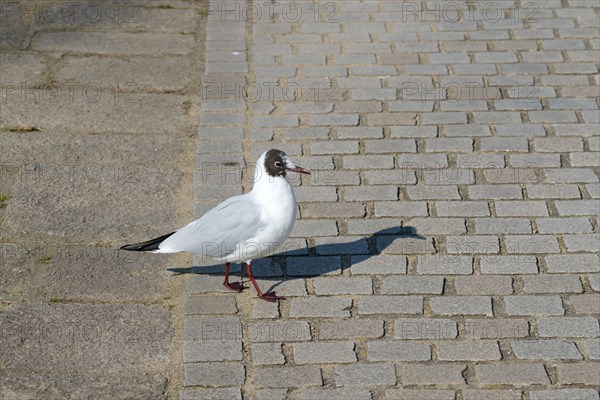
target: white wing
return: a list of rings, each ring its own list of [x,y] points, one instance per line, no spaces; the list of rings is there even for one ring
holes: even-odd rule
[[[179,252],[183,251],[202,254],[215,259],[223,259],[234,252],[239,251],[239,247],[253,240],[266,226],[257,210],[256,205],[247,194],[230,198],[212,209],[199,219],[178,230],[160,244],[158,252],[165,253]]]

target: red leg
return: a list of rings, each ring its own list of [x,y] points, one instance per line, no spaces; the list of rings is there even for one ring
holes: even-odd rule
[[[286,298],[278,296],[277,296],[275,292],[268,292],[263,294],[263,293],[260,289],[254,277],[253,276],[251,269],[251,265],[248,261],[247,266],[247,274],[250,279],[252,282],[256,290],[258,297],[262,299],[270,302],[274,302],[278,300],[282,300]]]
[[[224,286],[228,289],[233,291],[240,292],[242,291],[244,287],[241,283],[237,282],[230,283],[229,281],[230,269],[230,264],[228,261],[226,264],[225,271],[225,275]]]

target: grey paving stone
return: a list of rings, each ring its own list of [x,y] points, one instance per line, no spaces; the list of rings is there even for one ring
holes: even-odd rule
[[[371,274],[377,275],[400,274],[406,274],[406,270],[407,262],[406,257],[389,255],[379,255],[375,256],[352,256],[351,261],[352,266],[350,269],[352,275]]]
[[[552,317],[548,318],[542,318],[538,320],[538,332],[540,337],[596,337],[600,336],[600,332],[597,319],[589,317]]]
[[[285,357],[282,351],[281,343],[256,343],[251,346],[252,352],[252,363],[255,365],[268,365],[285,364]]]
[[[372,127],[360,126],[358,127],[338,127],[337,130],[338,138],[342,139],[355,138],[361,139],[362,138],[383,138],[383,129],[380,127]]]
[[[600,242],[600,235],[596,234],[586,235],[576,234],[571,235],[563,235],[563,240],[565,244],[567,251],[572,252],[596,252],[595,246]]]
[[[396,384],[396,372],[393,364],[357,364],[353,365],[339,365],[335,366],[335,376],[334,378],[337,385],[392,385]]]
[[[530,165],[525,165],[520,168],[489,168],[483,170],[483,174],[487,182],[491,184],[506,184],[517,183],[521,184],[526,183],[534,183],[539,181],[535,170]],[[509,155],[509,161],[513,157]]]
[[[429,345],[421,343],[394,341],[372,341],[368,343],[367,356],[367,361],[426,361],[431,360],[431,349]]]
[[[460,218],[429,218],[415,217],[410,220],[410,225],[418,232],[427,235],[434,234],[457,234],[466,233],[465,221]]]
[[[378,217],[383,217],[398,216],[402,217],[421,216],[428,216],[427,203],[423,202],[375,202],[375,215]]]
[[[357,360],[356,355],[354,352],[354,343],[349,341],[344,342],[324,342],[320,343],[314,342],[297,343],[293,345],[293,349],[294,363],[299,364],[339,363],[351,363]]]
[[[386,126],[397,125],[414,125],[416,121],[416,115],[413,113],[404,113],[385,112],[381,113],[372,113],[366,114],[366,120],[364,120],[365,124],[368,125],[380,126],[382,125]]]
[[[402,154],[397,157],[397,163],[400,168],[415,169],[438,169],[448,167],[447,155],[443,154]]]
[[[293,231],[292,232],[291,237],[305,237],[313,235],[314,236],[333,236],[337,235],[338,231],[335,221],[310,220],[300,220],[296,223]]]
[[[339,236],[335,237],[315,238],[315,249],[317,254],[322,255],[331,255],[368,254],[369,252],[367,242],[365,238],[355,237]]]
[[[474,236],[447,236],[445,250],[447,254],[498,254],[500,249],[498,238],[493,236]]]
[[[466,217],[489,216],[490,214],[488,203],[480,201],[439,201],[435,203],[437,214],[440,217]]]
[[[600,271],[600,261],[597,255],[593,254],[574,254],[566,255],[560,254],[562,255],[549,255],[545,257],[547,268],[550,273],[589,272],[596,272]]]
[[[371,400],[372,396],[370,391],[365,389],[347,388],[311,388],[307,389],[302,389],[300,393],[301,398],[317,400]]]
[[[381,293],[386,294],[442,294],[444,283],[444,278],[440,276],[431,277],[425,276],[385,276],[381,288]]]
[[[509,315],[564,315],[564,311],[561,299],[559,296],[505,296],[504,300],[506,311]]]
[[[241,337],[241,327],[240,318],[233,316],[228,316],[224,317],[216,316],[188,316],[184,322],[184,339],[189,340],[222,341],[220,340],[239,340]]]
[[[509,275],[516,274],[537,274],[538,272],[537,258],[534,256],[482,256],[480,260],[480,268],[482,274],[505,274]]]
[[[535,136],[545,136],[546,134],[543,125],[539,124],[502,124],[496,126],[496,131],[499,136],[524,136],[528,137]]]
[[[457,186],[414,186],[412,187],[407,187],[406,189],[409,197],[414,200],[433,200],[431,199],[440,200],[460,200],[461,198]]]
[[[516,357],[520,359],[535,360],[546,360],[550,359],[567,360],[581,360],[583,358],[575,345],[572,341],[547,339],[545,340],[525,340],[511,341],[510,345]]]
[[[427,255],[423,256],[418,256],[417,261],[417,273],[422,274],[451,275],[457,274],[460,275],[469,275],[473,273],[473,259],[469,256],[453,256],[431,255]]]
[[[426,125],[458,124],[467,124],[467,115],[462,112],[434,112],[421,115],[421,124]],[[465,151],[471,151],[469,150],[462,150]]]
[[[554,201],[560,215],[570,216],[577,215],[595,215],[600,214],[600,201],[596,200],[585,200],[571,201],[568,200],[564,201]]]
[[[427,137],[435,137],[437,134],[437,127],[433,126],[404,126],[400,127],[396,126],[391,126],[391,137],[410,137],[414,138]]]
[[[454,283],[457,294],[462,295],[505,295],[513,293],[512,280],[509,276],[503,276],[491,275],[489,276],[459,276],[455,278]]]
[[[570,217],[566,218],[539,218],[535,220],[538,226],[538,232],[543,234],[548,233],[591,233],[593,228],[588,218]]]
[[[253,318],[267,318],[274,319],[279,317],[278,303],[274,303],[266,302],[262,300],[257,298],[252,301],[252,305],[251,316]]]
[[[457,325],[455,321],[448,319],[425,317],[419,318],[404,318],[395,320],[394,331],[394,339],[406,340],[407,339],[431,339],[435,340],[454,339],[457,337],[458,333]]]
[[[423,399],[434,400],[452,400],[455,398],[455,394],[454,390],[422,389],[386,389],[385,396],[381,399],[388,400],[402,399],[405,400],[419,400]]]
[[[597,312],[597,306],[600,301],[600,295],[594,294],[583,294],[581,295],[576,295],[570,296],[570,301],[577,315],[594,314]]]
[[[547,275],[523,276],[524,286],[523,290],[527,293],[580,293],[584,291],[578,276],[562,274],[560,275]]]
[[[591,169],[579,168],[564,168],[560,169],[549,169],[545,170],[545,172],[548,182],[553,183],[562,183],[585,182],[598,182],[598,178]]]
[[[598,363],[586,362],[582,362],[574,364],[557,364],[556,369],[558,376],[558,383],[563,384],[596,385],[599,367]]]
[[[445,315],[486,315],[490,316],[493,314],[492,309],[492,302],[490,297],[482,296],[443,296],[441,297],[434,297],[430,298],[430,305],[432,314]]]
[[[499,342],[490,340],[470,340],[468,341],[440,341],[435,343],[436,349],[437,359],[441,361],[493,361],[502,359],[498,343]]]
[[[237,311],[236,302],[234,297],[226,296],[219,297],[211,296],[189,296],[185,298],[184,307],[184,314],[235,314]]]
[[[371,338],[381,338],[384,334],[384,321],[382,320],[362,318],[360,319],[352,319],[323,321],[319,321],[317,325],[319,339],[324,340],[342,339]],[[369,297],[370,299],[374,297]]]
[[[289,276],[302,276],[331,275],[338,275],[341,270],[341,261],[339,256],[320,256],[318,257],[290,257],[287,261],[287,272]]]
[[[223,276],[211,276],[205,275],[203,276],[193,276],[188,279],[187,284],[187,294],[194,294],[216,292],[221,292],[225,293],[229,291],[223,286]]]
[[[372,294],[372,279],[369,277],[318,277],[313,279],[313,283],[316,295],[328,295],[351,294]]]
[[[338,200],[338,195],[335,187],[300,186],[294,189],[297,201],[300,202],[334,202]],[[329,173],[324,173],[325,176],[321,177],[315,177],[315,179],[319,179],[321,184],[336,185],[343,183],[348,183],[345,181],[340,181],[340,179],[344,179],[341,172],[337,171]],[[299,165],[305,166],[305,168],[310,168],[308,164],[301,163],[301,161],[297,161]]]
[[[461,373],[466,369],[466,365],[454,364],[433,364],[429,365],[421,364],[403,364],[400,368],[400,374],[402,385],[463,385],[465,381]]]
[[[464,326],[464,336],[467,340],[484,339],[518,338],[529,337],[529,325],[526,319],[506,318],[496,318],[491,319],[465,319]]]
[[[566,388],[562,389],[538,390],[532,390],[528,393],[531,400],[568,400],[572,399],[589,400],[598,400],[598,393],[595,389],[579,388]]]
[[[473,170],[464,168],[445,168],[443,169],[438,169],[431,171],[423,171],[422,175],[424,175],[425,185],[450,185],[454,184],[461,185],[469,185],[475,183],[475,176]]]
[[[481,138],[480,145],[482,151],[502,151],[504,152],[509,151],[513,152],[522,151],[527,152],[529,147],[527,139],[519,137],[490,137],[488,138]]]
[[[180,395],[181,400],[195,400],[199,399],[212,400],[242,400],[241,389],[237,388],[185,388],[181,390]]]
[[[577,199],[581,198],[580,190],[575,184],[561,184],[545,185],[539,184],[541,185],[527,185],[526,188],[528,197],[532,199]]]
[[[301,206],[302,212],[302,216],[305,218],[336,218],[363,217],[366,215],[365,206],[360,204],[348,203],[328,203],[306,203]]]
[[[394,160],[393,156],[389,155],[350,155],[343,157],[343,162],[344,168],[351,169],[392,169],[394,165]]]
[[[456,164],[458,168],[484,168],[489,169],[491,168],[496,169],[497,174],[501,176],[505,170],[505,164],[504,155],[500,154],[492,154],[486,153],[484,154],[476,153],[470,154],[458,154],[456,158]],[[497,181],[498,179],[497,175],[493,175],[495,178],[491,181]]]
[[[320,368],[313,367],[285,366],[283,367],[260,367],[255,369],[255,385],[258,387],[271,387],[275,388],[280,387],[287,388],[291,387],[314,386],[320,386],[323,382]]]
[[[398,186],[386,186],[380,185],[378,186],[364,186],[346,187],[345,194],[345,201],[362,201],[385,200],[398,200]]]
[[[546,202],[542,201],[496,201],[495,203],[496,215],[504,217],[513,216],[511,217],[524,216],[549,216]]]
[[[400,185],[413,185],[417,183],[417,180],[415,172],[407,169],[402,169],[398,170],[367,170],[363,172],[365,178],[367,183],[371,185],[385,185],[394,182]]]
[[[553,236],[549,235],[511,235],[504,238],[504,242],[506,245],[506,249],[509,254],[533,254],[556,253],[560,252],[557,239]]]
[[[595,360],[599,360],[600,358],[600,339],[590,339],[585,341],[585,347],[589,356],[590,359]]]
[[[531,168],[554,167],[560,167],[561,165],[560,154],[535,154],[530,153],[526,154],[510,154],[508,158],[509,160],[509,165],[516,168]]]
[[[311,154],[354,154],[358,153],[359,147],[359,143],[354,141],[321,141],[317,142],[311,142]]]
[[[240,361],[243,359],[241,338],[230,340],[185,340],[183,347],[183,356],[184,362],[203,362],[226,361]]]
[[[358,306],[358,314],[363,315],[388,314],[423,314],[423,298],[419,296],[364,296],[359,299]]]
[[[463,400],[477,400],[481,399],[498,400],[521,400],[522,392],[518,390],[506,389],[494,389],[490,390],[486,389],[462,389]]]
[[[309,125],[314,126],[328,126],[335,125],[354,126],[358,125],[359,121],[359,114],[329,114],[327,115],[308,115],[308,121]]]
[[[469,197],[474,200],[483,199],[496,199],[500,200],[505,199],[523,199],[522,189],[517,185],[477,185],[469,187]]]
[[[346,317],[350,316],[349,308],[352,306],[352,299],[349,297],[312,297],[310,298],[303,298],[293,299],[290,311],[290,317]]]
[[[475,218],[475,229],[478,234],[527,234],[532,232],[530,221],[523,218]]]
[[[252,322],[248,323],[248,337],[251,342],[284,342],[303,341],[310,340],[311,338],[310,328],[307,322],[303,321],[263,321],[259,322]]]
[[[218,363],[213,362],[209,363],[186,363],[184,366],[184,384],[187,386],[240,386],[245,382],[245,366],[241,363]]]
[[[478,383],[487,385],[504,384],[512,385],[517,384],[531,385],[532,384],[549,384],[550,380],[542,364],[522,364],[511,362],[500,363],[480,364],[475,366],[475,374]]]
[[[416,144],[414,140],[404,139],[389,139],[385,140],[364,140],[365,148],[365,152],[370,154],[373,153],[407,153],[412,152],[417,153]]]

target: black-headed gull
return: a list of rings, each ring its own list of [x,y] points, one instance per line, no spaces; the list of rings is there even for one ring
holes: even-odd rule
[[[240,291],[244,288],[240,283],[229,283],[230,263],[245,262],[248,276],[252,282],[260,298],[269,301],[275,301],[283,298],[276,296],[275,292],[262,293],[251,272],[251,261],[270,254],[286,240],[294,227],[297,213],[296,199],[292,187],[287,179],[287,171],[310,174],[310,171],[294,164],[283,151],[271,149],[260,156],[255,165],[254,184],[251,192],[241,195],[232,197],[221,203],[197,220],[173,232],[142,243],[125,245],[120,249],[132,251],[149,251],[159,253],[187,252],[200,254],[225,263],[225,275],[224,286],[231,290]]]

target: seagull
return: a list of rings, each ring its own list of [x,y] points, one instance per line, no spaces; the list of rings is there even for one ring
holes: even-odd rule
[[[120,250],[166,253],[188,252],[202,255],[225,263],[225,274],[224,285],[227,289],[238,292],[243,290],[243,285],[236,282],[229,282],[230,263],[245,262],[247,274],[256,290],[258,297],[269,302],[274,302],[283,298],[276,295],[274,291],[265,293],[261,291],[251,271],[252,260],[268,255],[283,244],[290,234],[294,226],[297,213],[297,205],[294,191],[287,178],[288,171],[310,175],[310,171],[293,163],[283,151],[272,149],[262,154],[255,165],[253,190],[248,193],[230,198],[221,203],[198,219],[183,227],[165,235],[144,242],[122,246]]]

